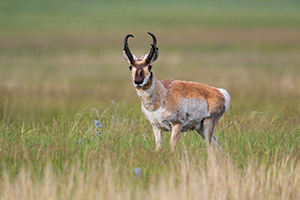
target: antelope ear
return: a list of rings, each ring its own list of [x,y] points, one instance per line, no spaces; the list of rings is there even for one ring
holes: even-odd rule
[[[123,54],[124,58],[128,63],[128,64],[132,65],[130,64],[134,64],[132,63],[131,63],[130,59],[128,57],[124,49],[123,50]],[[133,53],[132,55],[134,63],[135,62],[137,59],[135,55]]]

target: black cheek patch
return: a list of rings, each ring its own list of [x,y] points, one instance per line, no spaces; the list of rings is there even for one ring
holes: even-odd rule
[[[149,65],[148,68],[149,71],[151,71],[152,67],[152,65]]]

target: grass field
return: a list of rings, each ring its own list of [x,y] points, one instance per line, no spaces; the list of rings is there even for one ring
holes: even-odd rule
[[[300,199],[300,19],[300,4],[296,1],[191,1],[187,3],[180,1],[83,1],[17,1],[0,1],[0,199]],[[222,153],[206,148],[203,139],[195,132],[183,133],[173,154],[169,149],[170,132],[163,135],[163,149],[156,153],[154,137],[150,125],[141,113],[139,100],[132,85],[127,63],[123,60],[122,49],[124,36],[129,33],[135,34],[135,39],[130,40],[131,51],[137,56],[141,56],[149,51],[151,40],[146,31],[151,31],[157,36],[160,54],[152,69],[158,79],[172,78],[195,81],[227,89],[231,96],[231,107],[217,125],[215,132],[223,147]],[[94,120],[100,120],[102,126],[98,135]],[[135,173],[136,168],[141,168],[140,174]]]

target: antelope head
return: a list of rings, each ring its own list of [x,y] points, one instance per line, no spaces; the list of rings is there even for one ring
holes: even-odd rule
[[[152,64],[158,57],[158,49],[156,46],[156,42],[157,42],[156,38],[152,33],[148,32],[148,34],[152,37],[153,41],[152,45],[151,43],[151,48],[149,53],[140,59],[137,59],[135,55],[132,54],[129,48],[128,43],[128,38],[130,37],[134,37],[133,35],[129,34],[125,36],[124,41],[124,45],[123,54],[125,59],[129,64],[129,68],[131,72],[133,82],[135,87],[140,88],[144,88],[145,84],[146,85],[153,75],[151,70],[152,68]]]

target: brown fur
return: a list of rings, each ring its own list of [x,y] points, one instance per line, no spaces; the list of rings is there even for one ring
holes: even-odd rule
[[[225,100],[223,94],[217,89],[204,84],[193,82],[184,81],[169,79],[168,79],[161,81],[161,82],[167,90],[167,100],[166,98],[167,105],[166,109],[170,111],[175,107],[180,105],[180,98],[187,98],[194,99],[192,98],[202,99],[206,99],[206,100],[208,104],[208,111],[210,115],[221,115],[224,113],[225,109],[224,104]]]
[[[176,81],[173,79],[165,79],[159,82],[163,83],[162,84],[166,89],[168,92],[170,90],[170,86],[173,81]]]

